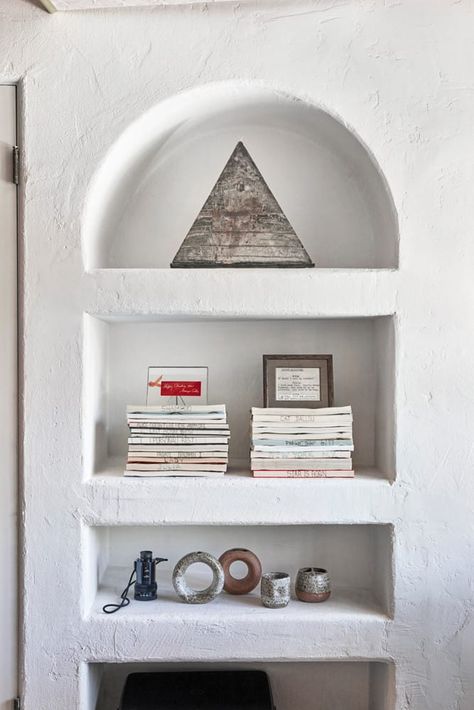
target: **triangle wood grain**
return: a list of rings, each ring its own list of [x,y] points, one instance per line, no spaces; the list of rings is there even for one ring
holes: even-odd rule
[[[240,141],[233,152],[172,262],[171,268],[248,267],[260,267],[293,268],[314,266],[309,256],[244,145]]]

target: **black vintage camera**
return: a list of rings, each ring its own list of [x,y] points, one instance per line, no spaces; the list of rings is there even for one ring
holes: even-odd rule
[[[167,558],[153,558],[153,551],[146,550],[140,552],[140,556],[136,559],[127,585],[120,596],[121,602],[116,604],[114,603],[107,604],[102,607],[104,613],[111,614],[129,605],[130,601],[128,596],[130,588],[135,585],[134,599],[140,601],[151,601],[157,599],[156,565],[161,562],[167,561]]]
[[[167,561],[167,558],[153,558],[152,551],[146,550],[140,552],[140,557],[135,560],[134,566],[136,577],[134,593],[134,599],[140,601],[148,601],[155,600],[157,596],[156,569],[156,565],[163,561]]]

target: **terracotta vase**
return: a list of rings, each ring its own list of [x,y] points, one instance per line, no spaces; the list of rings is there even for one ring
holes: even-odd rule
[[[295,593],[299,601],[316,603],[326,601],[329,597],[331,593],[331,586],[328,571],[322,568],[312,567],[306,567],[299,570],[297,575],[295,587]]]
[[[257,556],[249,550],[241,548],[234,548],[226,551],[220,556],[219,561],[224,571],[224,590],[230,594],[239,595],[250,593],[258,584],[261,578],[262,570],[260,562]],[[245,577],[241,579],[234,578],[230,572],[230,568],[233,563],[238,561],[244,563],[247,567],[247,573]]]

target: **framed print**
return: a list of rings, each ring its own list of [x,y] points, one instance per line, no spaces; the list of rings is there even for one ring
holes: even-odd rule
[[[333,372],[332,355],[309,355],[263,355],[264,385],[264,407],[297,407],[320,408],[333,406]]]
[[[148,368],[147,391],[147,405],[166,405],[179,404],[183,405],[202,404],[207,404],[208,367],[164,367],[152,366]]]

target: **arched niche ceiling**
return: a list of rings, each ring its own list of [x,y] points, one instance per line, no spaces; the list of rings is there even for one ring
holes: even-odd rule
[[[372,155],[359,139],[336,118],[321,108],[283,93],[251,85],[227,83],[209,85],[177,95],[158,104],[131,125],[112,146],[97,172],[89,191],[83,225],[83,249],[86,268],[168,268],[238,141],[243,141],[317,267],[348,268],[394,268],[398,260],[398,230],[396,214],[388,186]]]

